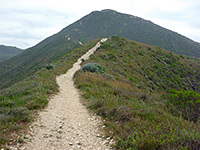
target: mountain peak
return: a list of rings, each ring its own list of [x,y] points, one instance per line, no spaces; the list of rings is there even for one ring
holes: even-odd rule
[[[97,11],[92,11],[92,13],[119,13],[117,11],[110,9],[104,9],[100,11],[96,10]]]
[[[110,9],[104,9],[100,11],[103,12],[111,12],[114,13],[112,12],[117,12],[117,11]]]
[[[200,57],[200,43],[197,43],[181,35],[157,25],[151,22],[138,17],[126,14],[109,9],[99,11],[95,11],[87,15],[70,25],[65,28],[58,33],[46,39],[35,46],[27,50],[24,53],[17,56],[9,61],[6,61],[0,68],[4,68],[1,73],[0,78],[3,82],[0,82],[0,88],[7,84],[11,84],[12,80],[9,79],[18,78],[19,81],[22,74],[19,68],[23,68],[24,75],[31,74],[32,70],[36,71],[39,68],[43,67],[42,63],[43,64],[49,63],[62,56],[68,52],[78,47],[84,43],[94,39],[113,36],[118,36],[151,45],[154,45],[171,51],[180,54],[197,57]],[[24,67],[24,65],[31,59],[34,60]],[[16,64],[17,61],[18,67]]]

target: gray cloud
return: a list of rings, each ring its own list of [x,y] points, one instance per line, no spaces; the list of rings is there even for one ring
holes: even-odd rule
[[[14,0],[10,1],[6,0],[0,0],[0,44],[10,45],[17,46],[21,48],[27,48],[36,44],[45,38],[60,31],[63,28],[84,16],[94,10],[111,9],[141,17],[145,19],[153,21],[155,23],[184,35],[196,41],[200,42],[200,20],[196,18],[200,17],[200,1],[196,0],[170,0],[166,1],[154,0],[122,0],[116,1],[112,0],[108,1],[106,0],[102,0],[98,4],[96,1],[92,0],[79,1],[79,0],[68,1],[64,0],[28,0]]]
[[[18,7],[20,8],[4,8],[0,9],[0,14],[4,14],[0,16],[0,21],[4,23],[0,25],[0,44],[10,45],[15,46],[17,46],[21,48],[26,48],[32,46],[36,44],[43,39],[57,32],[62,29],[65,25],[69,23],[66,14],[64,14],[58,11],[52,10],[47,8],[43,9],[31,8],[24,8]]]

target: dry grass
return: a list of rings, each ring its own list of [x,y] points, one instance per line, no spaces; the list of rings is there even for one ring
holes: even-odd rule
[[[63,56],[54,62],[55,67],[50,70],[46,69],[45,67],[40,70],[33,75],[25,79],[6,89],[3,89],[0,93],[0,148],[8,144],[13,144],[19,141],[19,138],[22,132],[25,132],[30,122],[34,120],[35,115],[39,109],[43,109],[48,103],[48,98],[54,94],[58,93],[58,86],[56,82],[56,75],[62,74],[66,72],[73,64],[81,56],[97,43],[97,40],[95,40],[81,47]]]
[[[130,41],[116,37],[114,37],[101,47],[98,50],[89,60],[83,63],[96,62],[105,67],[108,75],[113,77],[108,79],[106,75],[86,72],[77,72],[75,76],[75,81],[76,85],[82,92],[86,105],[93,111],[107,120],[105,124],[106,126],[106,134],[113,137],[117,142],[115,146],[118,149],[170,149],[193,149],[199,146],[198,143],[200,138],[199,123],[195,123],[185,120],[181,117],[176,115],[169,110],[160,96],[166,92],[166,89],[175,88],[179,89],[181,88],[190,89],[184,78],[188,80],[199,82],[195,75],[188,77],[187,71],[191,69],[189,66],[179,62],[180,59],[178,55],[174,55],[164,50],[153,47],[149,48],[149,46],[135,42]],[[176,73],[172,72],[174,66],[179,67]],[[199,68],[194,66],[193,69],[199,73]],[[165,82],[166,78],[170,84]],[[168,72],[172,73],[169,75],[166,73]],[[181,83],[183,81],[186,83]]]

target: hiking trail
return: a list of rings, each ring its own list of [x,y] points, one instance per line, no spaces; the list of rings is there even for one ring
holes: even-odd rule
[[[30,131],[26,136],[25,143],[18,149],[25,150],[86,150],[106,150],[110,149],[109,144],[109,138],[106,139],[102,134],[101,130],[105,127],[102,122],[99,116],[89,113],[85,106],[81,105],[79,91],[75,88],[74,84],[73,77],[76,71],[78,71],[81,67],[80,65],[82,61],[81,59],[89,59],[89,56],[93,54],[96,49],[100,46],[100,42],[105,42],[108,38],[104,38],[91,49],[74,63],[72,68],[68,70],[66,74],[63,74],[57,77],[56,79],[59,86],[59,93],[52,97],[49,101],[47,108],[40,112],[38,118],[30,127]]]

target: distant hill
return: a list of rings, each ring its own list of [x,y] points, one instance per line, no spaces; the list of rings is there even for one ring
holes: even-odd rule
[[[23,53],[23,50],[16,47],[7,46],[1,45],[0,46],[0,62],[4,61],[8,59],[21,53],[22,51]]]
[[[73,50],[79,46],[81,45],[75,41],[69,40],[65,37],[62,36],[62,34],[58,33],[44,40],[35,46],[30,48],[26,50],[22,53],[14,57],[13,57],[6,61],[0,63],[0,88],[8,87],[9,86],[29,76],[38,70],[45,66],[45,65],[54,61],[59,57]]]
[[[67,27],[62,31],[65,35],[73,39],[79,40],[83,42],[87,42],[88,41],[96,38],[103,37],[118,36],[137,41],[147,44],[157,46],[169,50],[178,54],[188,55],[189,56],[200,57],[200,43],[195,42],[190,39],[179,34],[175,32],[171,31],[153,23],[150,21],[131,15],[120,13],[116,11],[112,10],[104,10],[100,11],[95,11],[84,17]]]
[[[72,24],[68,26],[55,35],[49,37],[41,42],[35,46],[28,49],[24,52],[19,55],[1,63],[0,64],[0,88],[7,87],[25,78],[44,66],[45,64],[54,62],[56,59],[82,45],[82,44],[91,40],[103,37],[118,36],[137,41],[156,46],[161,47],[176,53],[196,57],[200,57],[200,44],[193,41],[179,34],[166,29],[159,26],[151,22],[135,16],[124,14],[111,10],[103,10],[101,11],[95,11],[84,17]]]

